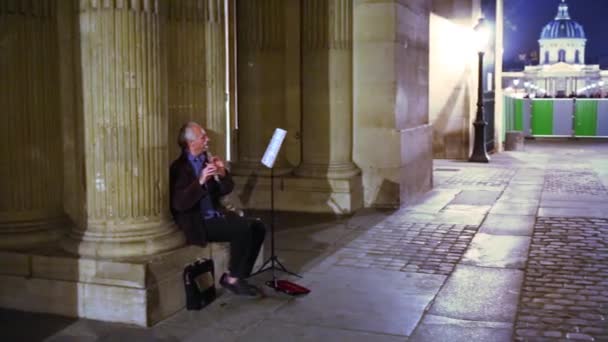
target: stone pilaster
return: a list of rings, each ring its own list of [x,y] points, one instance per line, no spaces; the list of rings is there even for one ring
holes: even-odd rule
[[[302,141],[302,163],[296,171],[298,175],[309,177],[338,179],[351,177],[361,172],[352,162],[352,7],[352,0],[303,0],[302,5],[302,67],[304,71],[302,77],[303,116]]]
[[[55,0],[25,1],[8,0],[0,2],[0,228],[0,249],[24,249],[59,238],[61,226],[66,227],[62,201],[62,162],[61,117],[59,113],[58,91],[56,23]]]
[[[237,2],[237,12],[238,28],[237,33],[238,95],[238,159],[233,171],[238,174],[248,174],[254,171],[264,173],[260,162],[262,155],[276,127],[285,128],[286,124],[285,110],[286,106],[284,65],[285,61],[285,37],[284,4],[283,0],[251,0]],[[275,174],[283,174],[291,171],[283,148],[275,164]]]
[[[169,117],[169,140],[171,156],[178,150],[175,144],[179,127],[187,121],[196,121],[204,127],[211,138],[211,149],[213,153],[222,156],[226,155],[226,78],[225,12],[223,0],[196,0],[192,1],[173,1],[169,2],[166,36],[168,51]]]
[[[159,6],[163,1],[105,1],[83,0],[80,4],[80,46],[81,52],[84,123],[86,200],[87,224],[72,231],[64,246],[69,251],[87,256],[104,257],[123,257],[153,254],[181,246],[184,242],[183,234],[177,231],[168,214],[167,106],[166,93],[162,80],[165,69],[161,46]]]
[[[354,0],[353,78],[354,88],[354,143],[353,160],[362,171],[365,206],[382,207],[397,207],[409,203],[432,187],[432,129],[429,123],[428,83],[429,79],[429,30],[430,2],[426,0],[389,0],[385,1],[365,0]]]

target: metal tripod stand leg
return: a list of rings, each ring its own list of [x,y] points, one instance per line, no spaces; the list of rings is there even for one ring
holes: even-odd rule
[[[270,270],[272,271],[272,281],[276,286],[276,279],[275,270],[279,270],[279,271],[301,278],[303,277],[299,275],[286,269],[284,265],[279,261],[275,253],[275,239],[274,235],[275,231],[274,226],[274,180],[273,182],[274,175],[273,168],[270,168],[270,193],[271,197],[270,201],[271,207],[271,214],[270,227],[271,233],[271,255],[256,272],[252,273],[250,277],[264,272]],[[275,262],[279,266],[280,267],[275,266]]]
[[[255,272],[250,275],[250,277],[252,277],[258,274],[271,270],[273,271],[273,279],[274,277],[274,270],[278,270],[285,273],[295,276],[299,278],[302,278],[302,276],[296,273],[292,272],[285,268],[285,266],[279,261],[277,257],[273,255],[268,259],[267,259],[261,267]],[[275,262],[277,265],[279,266],[275,266]]]
[[[284,265],[275,257],[276,264],[277,263],[280,267],[279,269],[283,272],[295,276],[299,278],[302,278],[302,276],[296,273],[290,271],[286,269]]]

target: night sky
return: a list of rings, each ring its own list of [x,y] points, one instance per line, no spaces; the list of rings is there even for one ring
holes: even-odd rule
[[[558,7],[561,0],[504,0],[504,13],[505,17],[504,34],[504,70],[523,69],[523,62],[518,62],[518,54],[539,50],[538,41],[542,28],[556,16]],[[603,69],[608,69],[608,0],[566,0],[571,18],[583,26],[587,38],[586,51],[586,64],[601,64]]]

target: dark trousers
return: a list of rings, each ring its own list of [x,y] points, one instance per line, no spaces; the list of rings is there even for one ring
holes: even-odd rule
[[[247,277],[251,274],[252,269],[265,237],[265,226],[260,220],[249,218],[240,217],[235,215],[228,215],[230,216],[208,219],[205,220],[205,226],[207,234],[207,240],[210,242],[230,242],[230,258],[229,265],[230,275],[242,279]]]

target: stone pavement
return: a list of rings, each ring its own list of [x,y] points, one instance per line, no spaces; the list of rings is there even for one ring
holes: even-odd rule
[[[277,253],[286,267],[305,276],[297,281],[313,290],[308,296],[293,298],[265,288],[266,296],[258,299],[243,299],[224,293],[208,307],[198,312],[182,311],[149,329],[87,320],[0,310],[0,337],[5,341],[325,341],[528,341],[561,340],[608,341],[608,156],[608,142],[593,140],[567,141],[526,141],[526,151],[497,154],[488,165],[439,160],[434,163],[435,187],[418,204],[393,211],[363,210],[349,218],[323,215],[282,214],[277,217]],[[269,273],[264,273],[253,280],[262,286]]]

